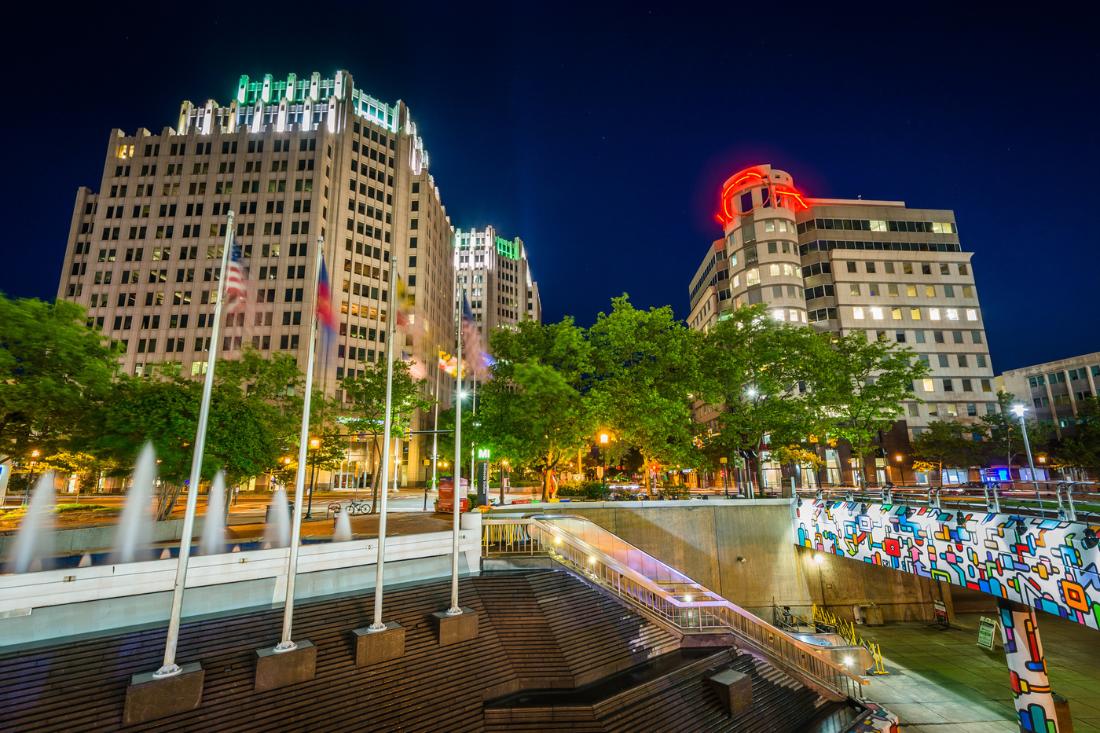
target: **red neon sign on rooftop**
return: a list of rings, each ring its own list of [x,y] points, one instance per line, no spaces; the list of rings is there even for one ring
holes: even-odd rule
[[[791,185],[778,180],[781,176],[771,175],[770,166],[755,166],[738,171],[726,181],[721,190],[719,208],[716,217],[717,221],[724,226],[735,220],[739,216],[751,213],[758,208],[774,205],[791,209],[793,211],[805,210],[809,208],[801,193]],[[755,188],[766,188],[766,193],[762,195],[762,204],[755,204],[747,210],[738,208],[735,201],[742,193]]]

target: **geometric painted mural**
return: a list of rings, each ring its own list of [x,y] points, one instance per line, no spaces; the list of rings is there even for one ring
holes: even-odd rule
[[[1010,682],[1021,731],[1028,733],[1056,733],[1059,729],[1054,702],[1039,634],[1034,609],[1001,598],[998,602],[1005,654],[1010,674]]]
[[[796,506],[797,543],[803,547],[951,583],[1013,601],[1100,630],[1100,547],[1084,548],[1085,523],[1024,516],[1022,528],[1014,515],[995,513],[963,513],[964,522],[959,524],[955,510],[939,510],[929,507],[909,507],[886,504],[864,504],[856,501],[818,502],[813,499],[801,499]]]

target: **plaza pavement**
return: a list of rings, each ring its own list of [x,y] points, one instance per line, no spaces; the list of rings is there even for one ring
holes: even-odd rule
[[[881,627],[861,627],[860,632],[871,641],[881,644],[889,675],[874,677],[866,691],[868,698],[883,705],[898,715],[906,733],[985,733],[1018,731],[1009,684],[1009,675],[999,640],[993,653],[976,645],[979,614],[959,615],[956,628],[941,631],[922,623],[893,624]],[[1039,628],[1053,689],[1069,700],[1075,733],[1100,733],[1100,632],[1040,612]]]

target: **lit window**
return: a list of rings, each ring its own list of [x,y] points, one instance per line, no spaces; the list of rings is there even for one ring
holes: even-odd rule
[[[799,312],[794,309],[789,309],[788,314],[788,320],[792,322],[799,322]]]
[[[951,321],[955,321],[959,320],[959,316],[958,309],[950,308],[946,310],[946,315],[947,319]]]
[[[740,287],[740,274],[736,274],[733,278],[732,283],[733,287]]]
[[[888,231],[886,222],[882,220],[870,220],[870,230],[878,232],[884,232]]]
[[[938,308],[929,308],[929,315],[931,321],[937,321],[941,320],[940,309]]]
[[[936,296],[935,286],[931,285],[925,285],[925,293],[926,297],[932,298]]]
[[[971,321],[977,321],[978,317],[977,310],[975,309],[966,309],[966,320]]]
[[[849,295],[855,295],[857,296],[861,294],[860,287],[860,283],[849,283]]]
[[[870,314],[872,319],[877,320],[883,320],[883,309],[880,307],[874,307],[874,306],[870,308]]]
[[[934,391],[934,380],[930,378],[924,378],[922,381],[922,387],[924,392],[930,392]]]
[[[907,297],[916,297],[917,291],[916,285],[907,285],[906,287]]]
[[[779,321],[785,321],[785,316],[783,309],[773,309],[771,314],[774,320]]]
[[[764,232],[774,232],[776,228],[774,220],[766,220],[764,223]]]
[[[853,318],[857,320],[863,320],[865,316],[864,315],[864,309],[861,307],[853,307]]]
[[[769,270],[771,276],[780,276],[780,266],[777,264],[771,264],[770,267],[770,272]]]
[[[760,281],[759,270],[755,268],[746,271],[746,285],[749,286],[759,284]]]
[[[894,320],[902,320],[902,312],[901,308],[891,308],[891,318]]]
[[[911,320],[917,321],[921,320],[921,312],[920,308],[910,308],[910,316]]]

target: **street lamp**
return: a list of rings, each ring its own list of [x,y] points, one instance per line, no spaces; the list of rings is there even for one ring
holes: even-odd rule
[[[1025,418],[1026,406],[1021,403],[1016,403],[1012,405],[1011,410],[1018,418],[1020,422],[1020,427],[1031,473],[1032,481],[1038,491],[1034,461],[1031,450],[1026,425]]]
[[[31,491],[34,481],[34,472],[37,460],[41,454],[38,449],[31,449],[30,458],[27,485],[25,490],[23,504],[29,504]]]
[[[311,472],[311,483],[308,498],[307,510],[305,518],[311,520],[312,500],[316,482],[316,452],[319,448],[321,444],[320,438],[315,437],[311,437],[309,441]]]

